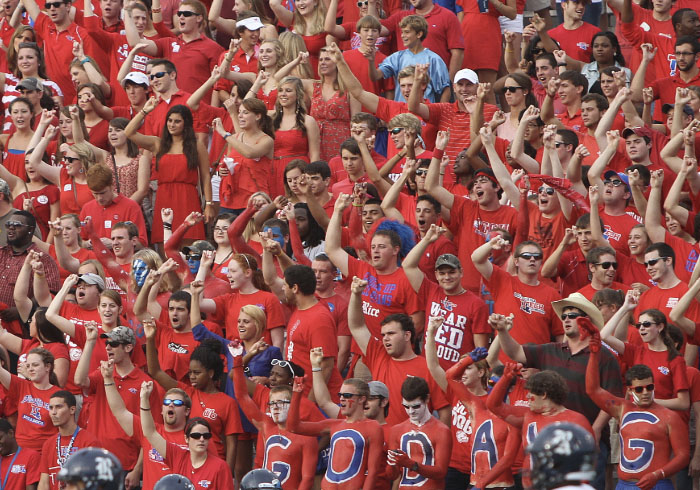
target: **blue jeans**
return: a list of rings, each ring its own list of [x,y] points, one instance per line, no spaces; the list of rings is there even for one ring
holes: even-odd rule
[[[674,490],[673,484],[670,479],[663,479],[658,481],[656,485],[651,490]],[[626,482],[619,479],[615,490],[629,490],[638,489],[637,485],[633,482]]]

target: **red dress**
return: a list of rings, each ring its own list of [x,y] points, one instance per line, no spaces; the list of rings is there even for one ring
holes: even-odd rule
[[[186,155],[182,154],[164,154],[158,163],[155,177],[158,182],[154,211],[151,241],[154,243],[163,242],[163,234],[162,221],[160,213],[162,208],[169,207],[173,209],[173,229],[179,227],[191,212],[202,212],[200,199],[197,187],[199,180],[199,169],[188,170]],[[193,239],[204,239],[204,223],[198,223],[187,231],[184,238]]]
[[[3,164],[9,172],[23,180],[26,180],[25,159],[25,151],[17,149],[10,149],[9,146],[12,135],[10,135],[7,140],[3,154]],[[17,209],[22,209],[21,207]]]
[[[322,142],[320,150],[320,159],[329,162],[331,158],[338,155],[340,146],[346,139],[350,138],[350,105],[347,93],[342,95],[337,91],[328,101],[324,100],[322,93],[322,86],[321,82],[315,82],[311,104],[310,115],[315,118],[319,126],[320,140]]]
[[[264,102],[268,110],[275,110],[275,105],[277,98],[277,92],[278,94],[277,88],[273,89],[266,95],[264,91],[262,87],[261,87],[256,94],[256,98]]]
[[[109,121],[103,119],[98,123],[93,126],[88,130],[89,140],[91,144],[95,146],[104,150],[109,150],[110,146],[109,147],[108,135]]]
[[[309,62],[311,65],[314,78],[318,75],[318,68],[320,49],[326,46],[326,37],[327,35],[324,31],[315,35],[305,36],[301,36],[305,44],[309,54]]]
[[[272,176],[269,184],[270,192],[270,196],[274,198],[279,195],[284,195],[285,191],[284,186],[284,169],[289,162],[296,159],[301,159],[309,163],[309,156],[308,139],[305,133],[300,129],[296,128],[289,130],[276,130],[275,137]]]
[[[231,158],[236,165],[235,166],[232,173],[222,179],[220,190],[220,198],[221,206],[232,209],[241,209],[246,208],[250,196],[256,192],[261,191],[269,194],[269,183],[272,171],[270,158],[265,156],[254,159],[244,157],[231,147],[226,158]]]
[[[60,197],[60,192],[55,185],[49,184],[39,190],[24,192],[16,197],[13,202],[13,207],[17,209],[23,209],[23,203],[24,199],[34,198],[33,207],[30,211],[34,216],[42,234],[42,237],[45,241],[49,233],[48,223],[51,217],[50,210],[51,204],[59,201]]]
[[[461,24],[465,43],[464,58],[462,67],[474,70],[485,69],[498,70],[502,52],[501,41],[501,31],[498,19],[500,13],[490,5],[487,13],[480,12],[477,0],[458,0],[457,3],[464,9],[464,17]]]

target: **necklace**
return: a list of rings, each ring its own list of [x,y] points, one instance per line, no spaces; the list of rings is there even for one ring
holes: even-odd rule
[[[57,439],[57,462],[62,469],[67,459],[70,455],[77,435],[81,427],[77,427],[71,438],[69,444],[65,453],[62,453],[61,448],[61,436],[59,432]]]

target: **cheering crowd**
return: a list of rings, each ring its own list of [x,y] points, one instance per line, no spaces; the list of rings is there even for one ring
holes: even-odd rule
[[[109,467],[122,465],[125,488],[151,490],[168,473],[184,475],[198,489],[233,490],[253,468],[272,471],[281,489],[434,490],[551,488],[568,483],[589,489],[700,490],[700,377],[698,353],[700,342],[700,169],[700,0],[561,0],[526,0],[75,0],[1,0],[0,7],[1,162],[0,169],[0,489],[89,490],[88,476],[71,473],[69,457],[85,447],[109,449]],[[550,447],[576,467],[545,484],[540,457]],[[106,459],[99,451],[87,464],[106,482]],[[591,439],[597,449],[575,455],[574,442]],[[546,431],[549,445],[534,452],[536,434]]]

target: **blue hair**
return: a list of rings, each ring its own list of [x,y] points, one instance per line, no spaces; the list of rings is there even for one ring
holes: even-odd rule
[[[399,236],[401,244],[399,255],[399,266],[401,262],[401,259],[405,257],[415,245],[415,232],[410,226],[397,222],[397,221],[385,219],[378,226],[375,232],[381,230],[393,231]]]

